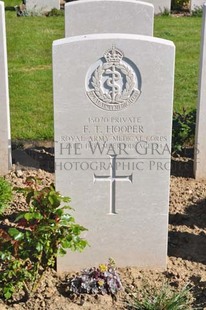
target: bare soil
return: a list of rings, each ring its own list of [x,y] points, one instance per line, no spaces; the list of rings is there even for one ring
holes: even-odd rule
[[[0,301],[0,309],[35,310],[39,309],[56,310],[70,310],[85,309],[98,310],[127,309],[125,302],[131,299],[131,292],[137,294],[141,294],[143,287],[160,287],[167,283],[174,289],[179,290],[187,284],[191,287],[192,306],[191,309],[206,309],[206,181],[198,181],[193,178],[192,169],[193,163],[190,158],[177,158],[172,161],[170,204],[169,229],[168,258],[168,265],[167,270],[163,271],[153,270],[142,270],[130,267],[118,269],[124,289],[117,296],[116,300],[107,295],[102,296],[84,295],[71,300],[65,289],[67,280],[72,274],[58,275],[54,270],[50,270],[45,274],[37,291],[33,297],[27,301],[15,300],[10,303],[4,303],[4,300]],[[53,147],[49,144],[44,147],[37,145],[34,147],[30,145],[24,146],[19,144],[14,146],[14,160],[15,164],[12,171],[5,177],[15,185],[22,186],[27,176],[32,175],[36,175],[42,178],[46,184],[54,181],[53,166]],[[20,209],[24,210],[25,206],[21,198],[17,196],[9,211],[5,215],[5,220]]]

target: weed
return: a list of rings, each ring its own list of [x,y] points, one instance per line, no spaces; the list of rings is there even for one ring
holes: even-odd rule
[[[181,152],[183,148],[187,145],[194,145],[195,126],[196,118],[196,112],[197,111],[193,110],[187,113],[185,109],[183,109],[182,113],[176,112],[174,112],[173,117],[173,121],[172,142],[172,149],[173,153]]]

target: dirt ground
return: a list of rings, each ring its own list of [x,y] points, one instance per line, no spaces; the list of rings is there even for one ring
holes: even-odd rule
[[[168,266],[166,271],[144,270],[129,267],[118,269],[124,289],[118,294],[116,302],[109,295],[99,296],[85,295],[72,301],[69,297],[65,290],[65,282],[71,274],[59,276],[53,269],[46,273],[36,294],[27,302],[17,301],[7,304],[0,300],[0,310],[10,309],[24,310],[67,310],[88,309],[95,310],[126,309],[126,301],[131,299],[131,291],[135,294],[141,294],[142,289],[145,285],[149,288],[154,286],[161,287],[168,281],[172,289],[180,289],[188,283],[191,288],[191,296],[193,300],[191,309],[206,309],[206,181],[196,181],[192,176],[192,160],[189,158],[181,158],[172,160],[170,204],[169,227],[168,260]],[[53,146],[48,144],[46,148],[39,145],[32,147],[29,144],[25,149],[19,144],[14,146],[13,151],[15,164],[12,171],[5,177],[15,185],[20,186],[28,175],[37,175],[43,178],[46,185],[54,180],[53,167]],[[24,203],[20,207],[20,203],[17,198],[11,207],[9,213],[15,212],[21,208],[24,209]],[[29,171],[26,166],[30,167]]]

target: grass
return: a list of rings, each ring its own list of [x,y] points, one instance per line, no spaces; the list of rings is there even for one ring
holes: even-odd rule
[[[5,3],[5,7],[15,7],[13,6],[18,5],[22,3],[22,1],[20,0],[1,0]]]
[[[64,37],[64,16],[42,17],[23,17],[17,18],[15,12],[6,11],[9,74],[11,118],[12,139],[30,139],[34,140],[53,139],[53,110],[52,87],[52,42],[57,39]],[[184,106],[188,111],[195,107],[197,99],[198,76],[201,26],[201,18],[197,17],[182,17],[160,16],[155,18],[154,36],[174,41],[176,48],[175,96],[174,99],[174,109],[179,112]],[[7,6],[18,4],[18,0],[8,0],[4,2]]]
[[[184,106],[188,110],[195,108],[197,102],[198,82],[199,61],[200,53],[200,46],[201,24],[201,18],[183,17],[156,17],[155,22],[155,36],[160,37],[173,41],[176,46],[176,55],[175,78],[174,110],[181,111]]]
[[[11,114],[11,119],[12,139],[32,139],[36,140],[53,139],[53,108],[52,85],[52,41],[64,37],[64,22],[63,17],[25,17],[17,18],[14,12],[6,12],[7,28],[7,39],[8,51],[9,73],[10,96]]]
[[[126,303],[127,305],[126,309],[129,310],[192,310],[192,299],[189,287],[184,287],[180,290],[176,290],[172,289],[170,285],[166,283],[163,283],[162,287],[157,287],[155,283],[152,287],[149,283],[142,284],[141,291],[138,291],[132,295],[131,301]]]
[[[10,183],[2,177],[0,177],[0,214],[2,214],[5,208],[8,206],[12,199],[12,188]]]

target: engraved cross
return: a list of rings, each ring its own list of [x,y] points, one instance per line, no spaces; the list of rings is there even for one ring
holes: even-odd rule
[[[116,181],[127,181],[132,182],[132,174],[128,176],[116,176],[116,155],[110,155],[110,175],[108,176],[98,176],[94,174],[93,180],[96,181],[109,181],[110,183],[110,207],[109,214],[116,214],[115,201],[116,203]]]

